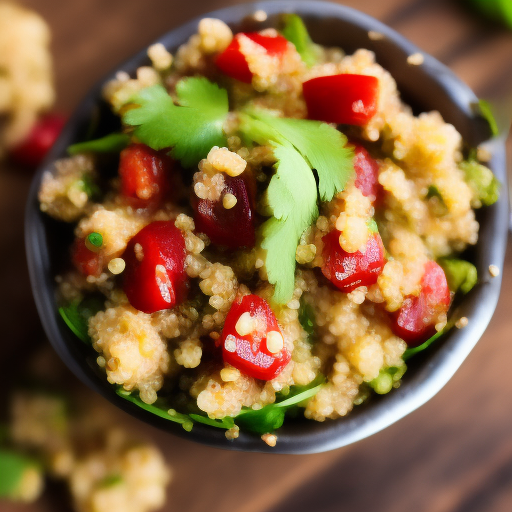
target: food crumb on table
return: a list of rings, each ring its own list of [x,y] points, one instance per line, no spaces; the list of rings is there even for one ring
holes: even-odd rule
[[[455,323],[455,325],[457,329],[461,329],[467,326],[469,321],[467,317],[463,316]]]
[[[499,276],[500,272],[499,266],[492,264],[489,266],[489,272],[492,277],[496,277]]]
[[[261,438],[267,445],[271,447],[275,447],[277,442],[277,437],[275,434],[271,434],[267,433],[262,435]]]

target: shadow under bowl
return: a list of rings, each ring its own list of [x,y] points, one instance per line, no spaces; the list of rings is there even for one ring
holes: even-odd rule
[[[86,384],[117,406],[141,420],[174,434],[206,445],[235,450],[280,453],[315,453],[339,448],[364,438],[383,429],[413,411],[432,397],[447,383],[478,341],[488,324],[496,307],[502,277],[490,278],[488,268],[492,263],[502,269],[507,239],[508,207],[505,149],[503,140],[492,140],[488,146],[493,156],[489,166],[503,185],[501,197],[497,203],[478,212],[481,239],[469,255],[479,271],[480,281],[459,306],[458,314],[469,318],[469,327],[462,330],[453,329],[426,352],[413,358],[399,388],[384,396],[374,396],[366,403],[357,407],[346,417],[321,423],[304,420],[287,421],[278,431],[277,447],[270,448],[257,436],[242,432],[236,441],[227,441],[222,430],[195,423],[192,432],[185,432],[179,425],[153,415],[118,396],[96,363],[96,353],[77,339],[58,316],[55,276],[67,255],[71,234],[63,225],[52,220],[40,212],[37,196],[43,172],[52,168],[51,162],[66,155],[66,148],[72,143],[106,134],[115,126],[115,120],[101,100],[101,87],[120,70],[133,74],[138,67],[149,63],[144,49],[95,86],[75,112],[44,164],[35,176],[29,195],[26,213],[26,248],[32,288],[40,317],[47,335],[54,348],[73,373]],[[427,54],[421,66],[407,64],[407,56],[420,51],[417,47],[377,20],[347,7],[325,2],[277,1],[239,5],[216,11],[205,15],[225,20],[235,31],[257,30],[276,25],[280,12],[295,12],[303,18],[315,42],[327,46],[339,46],[349,53],[361,47],[375,52],[377,60],[395,79],[403,99],[412,106],[415,112],[438,110],[446,121],[454,125],[471,148],[489,138],[489,129],[486,121],[474,113],[475,94],[447,68]],[[200,17],[169,32],[158,40],[173,52],[195,32]],[[267,21],[258,23],[250,15],[260,9],[268,13]],[[376,40],[369,39],[368,31],[378,31],[384,37]]]

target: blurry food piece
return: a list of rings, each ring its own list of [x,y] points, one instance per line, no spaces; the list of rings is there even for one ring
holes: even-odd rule
[[[498,21],[506,25],[507,27],[512,29],[512,3],[508,0],[470,0],[471,4],[482,13],[489,18],[493,20]]]
[[[54,102],[54,95],[51,54],[49,48],[50,32],[44,20],[37,14],[20,6],[2,1],[0,7],[0,158],[6,149],[17,145],[27,136],[40,114],[48,110]]]
[[[56,114],[47,114],[38,120],[24,139],[10,150],[10,156],[13,161],[18,164],[30,168],[34,168],[38,167],[59,136],[66,121],[66,117]]]
[[[116,422],[102,400],[98,399],[87,390],[73,387],[68,397],[51,390],[61,388],[64,381],[69,390],[68,377],[61,372],[62,365],[48,348],[35,356],[28,366],[31,380],[36,378],[38,383],[14,391],[11,399],[10,420],[5,429],[5,435],[0,436],[0,499],[29,502],[35,500],[42,493],[44,472],[52,478],[65,481],[69,487],[75,509],[80,512],[148,512],[163,506],[166,498],[166,487],[170,479],[171,471],[158,448],[151,444],[142,442],[131,434],[116,427]]]
[[[19,501],[28,503],[34,501],[41,495],[44,485],[42,469],[33,459],[25,456],[12,450],[0,449],[0,499],[8,499],[14,501]]]

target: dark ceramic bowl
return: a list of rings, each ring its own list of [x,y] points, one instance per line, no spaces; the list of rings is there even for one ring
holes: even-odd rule
[[[64,130],[47,160],[34,178],[26,209],[26,247],[32,287],[40,317],[51,343],[67,365],[82,381],[116,405],[139,419],[176,435],[208,445],[229,449],[278,453],[314,453],[338,448],[364,438],[383,429],[411,412],[435,395],[449,380],[480,338],[491,318],[498,300],[501,278],[489,278],[488,266],[493,263],[502,269],[507,237],[508,203],[506,188],[505,148],[502,141],[494,141],[490,146],[493,156],[490,166],[503,185],[501,197],[496,204],[479,212],[478,217],[481,227],[480,241],[469,256],[477,266],[481,281],[462,302],[459,313],[469,318],[469,327],[462,330],[454,329],[430,349],[412,359],[401,387],[384,396],[374,396],[366,403],[357,407],[345,418],[321,423],[304,420],[287,421],[278,432],[278,444],[271,449],[256,436],[244,433],[234,442],[227,441],[222,430],[196,424],[190,433],[184,431],[181,426],[152,415],[117,396],[96,364],[96,354],[77,339],[57,315],[54,277],[67,252],[69,238],[64,235],[65,227],[40,213],[37,197],[43,171],[56,159],[65,156],[67,146],[88,137],[100,136],[111,130],[114,120],[99,98],[103,80],[90,93],[78,108]],[[406,61],[407,56],[420,50],[379,21],[352,9],[335,4],[319,2],[280,1],[276,2],[259,2],[231,7],[206,15],[224,20],[236,31],[275,26],[280,12],[296,12],[304,19],[314,41],[320,44],[341,47],[349,53],[359,48],[367,48],[375,52],[379,63],[393,74],[404,100],[418,112],[436,109],[458,129],[467,144],[474,146],[490,137],[487,123],[473,113],[472,105],[477,99],[471,90],[447,68],[427,54],[422,66],[411,66]],[[173,52],[196,31],[200,17],[162,36],[159,40]],[[105,79],[111,79],[119,69],[133,74],[137,67],[149,63],[144,49]],[[268,13],[268,19],[263,24],[246,19],[260,8]],[[367,32],[372,30],[380,32],[386,37],[377,41],[370,40]],[[100,126],[91,132],[91,126]],[[94,122],[100,116],[101,123]]]

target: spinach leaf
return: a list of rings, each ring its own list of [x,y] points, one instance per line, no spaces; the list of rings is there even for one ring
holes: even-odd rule
[[[88,322],[90,318],[100,311],[104,309],[104,299],[102,299],[97,296],[92,296],[82,299],[78,299],[71,302],[66,305],[59,307],[58,312],[66,324],[75,335],[85,343],[91,344],[91,339],[88,333]]]

